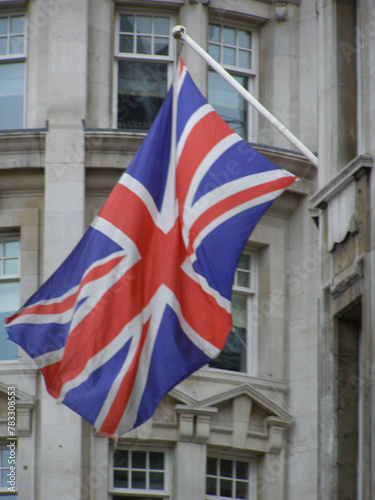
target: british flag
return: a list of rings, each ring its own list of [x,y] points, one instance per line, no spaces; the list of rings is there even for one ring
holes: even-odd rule
[[[120,435],[141,424],[152,416],[163,397],[177,384],[219,354],[231,329],[231,288],[237,262],[252,230],[270,204],[295,180],[294,176],[272,164],[243,141],[217,114],[198,90],[181,60],[175,88],[171,88],[149,133],[128,169],[122,176],[98,215],[78,245],[63,264],[8,322],[9,338],[21,346],[36,362],[43,374],[49,393],[86,419],[98,430],[107,435]]]

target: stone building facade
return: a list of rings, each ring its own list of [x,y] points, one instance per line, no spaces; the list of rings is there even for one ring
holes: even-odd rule
[[[374,144],[374,57],[373,0],[288,0],[284,2],[269,0],[0,0],[0,318],[16,310],[64,260],[82,235],[141,144],[170,83],[178,54],[182,55],[195,82],[222,116],[265,156],[301,179],[280,197],[262,219],[251,236],[238,269],[233,289],[233,321],[242,340],[240,352],[233,345],[223,359],[195,373],[171,391],[148,423],[112,442],[47,394],[42,377],[31,360],[7,341],[0,325],[0,500],[11,498],[22,500],[113,500],[126,499],[211,500],[218,498],[272,500],[373,498],[372,424],[373,294],[374,255],[372,159]],[[170,37],[175,24],[184,24],[189,35],[223,64],[244,85],[303,142],[319,156],[319,171],[217,78],[196,54]],[[17,449],[16,494],[8,490],[11,457],[8,421],[13,390],[16,398]]]

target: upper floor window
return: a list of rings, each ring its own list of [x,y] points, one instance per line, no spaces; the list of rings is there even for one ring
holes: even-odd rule
[[[256,498],[256,464],[254,459],[246,460],[234,460],[223,458],[207,456],[206,483],[206,499],[229,499],[236,500],[241,499],[252,500]]]
[[[169,484],[168,471],[167,455],[165,451],[152,450],[123,450],[119,449],[114,452],[113,459],[112,499],[117,500],[125,498],[130,499],[168,499],[168,482]]]
[[[211,367],[241,372],[245,372],[251,375],[256,375],[257,349],[257,339],[255,327],[250,320],[252,316],[252,311],[255,306],[257,284],[256,261],[256,252],[246,252],[241,255],[236,271],[234,281],[232,295],[232,320],[233,328],[228,336],[226,344],[220,355],[209,363]]]
[[[5,16],[0,16],[0,130],[4,130],[19,129],[24,127],[24,107],[25,85],[25,64],[26,52],[25,19],[25,15],[9,15]]]
[[[147,131],[150,127],[156,116],[166,95],[171,76],[173,57],[172,51],[171,34],[172,22],[170,17],[166,15],[140,14],[133,13],[120,13],[117,18],[116,60],[117,82],[117,100],[116,104],[117,128],[133,131]]]
[[[20,306],[20,250],[19,237],[15,235],[0,235],[0,360],[12,360],[17,359],[18,348],[16,344],[8,340],[4,325],[4,318],[11,316]]]
[[[16,453],[13,448],[11,448],[5,444],[0,444],[0,500],[17,500],[17,495],[11,492],[16,490],[15,481],[16,483]]]
[[[250,91],[254,91],[255,60],[256,47],[254,30],[231,27],[214,24],[210,24],[208,50],[211,56],[216,60],[245,88]],[[209,70],[208,75],[208,97],[210,102],[226,122],[240,135],[246,139],[254,139],[254,116],[245,100],[219,75],[215,71]]]

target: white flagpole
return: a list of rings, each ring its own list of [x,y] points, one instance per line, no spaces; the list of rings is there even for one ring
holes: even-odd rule
[[[318,158],[298,139],[273,115],[251,94],[238,83],[228,72],[187,34],[185,26],[175,26],[173,29],[173,34],[174,38],[183,40],[188,45],[199,55],[219,74],[249,103],[263,116],[298,149],[312,164],[318,167]]]

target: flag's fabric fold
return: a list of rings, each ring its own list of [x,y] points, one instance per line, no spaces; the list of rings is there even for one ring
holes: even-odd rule
[[[79,414],[104,434],[118,436],[140,425],[152,416],[162,398],[177,384],[217,355],[224,346],[231,327],[230,301],[233,278],[237,262],[251,232],[267,208],[296,178],[274,165],[245,143],[218,115],[199,92],[181,60],[177,86],[171,88],[149,133],[128,169],[122,176],[98,215],[80,242],[63,264],[8,322],[8,337],[21,346],[36,362],[42,371],[49,393]],[[171,135],[173,92],[177,92],[176,133]]]

